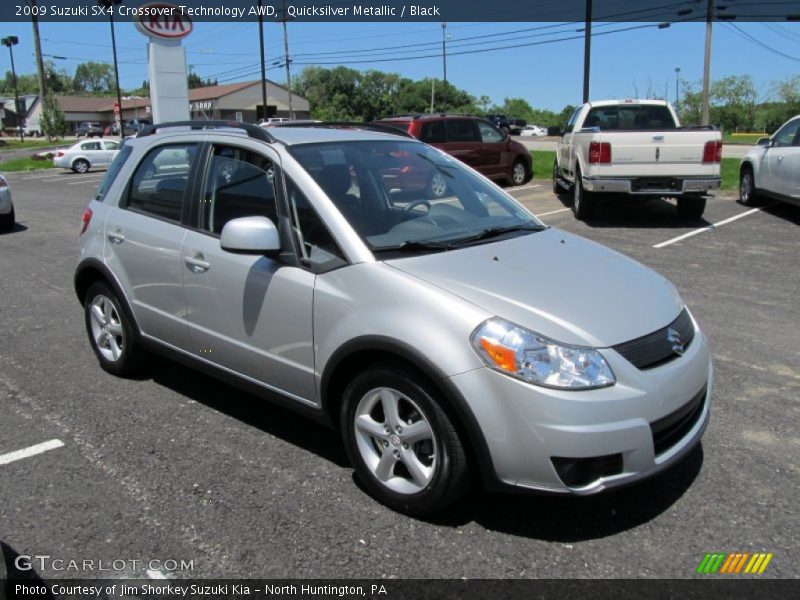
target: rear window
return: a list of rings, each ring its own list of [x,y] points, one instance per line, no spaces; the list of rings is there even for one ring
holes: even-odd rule
[[[123,147],[114,159],[108,169],[104,177],[101,182],[95,197],[96,201],[102,202],[115,179],[130,155],[132,151],[132,147],[128,145]]]
[[[598,127],[602,130],[611,131],[617,130],[634,131],[660,130],[675,129],[676,125],[671,113],[666,106],[654,105],[614,105],[608,106],[594,107],[590,110],[583,124],[584,128]]]

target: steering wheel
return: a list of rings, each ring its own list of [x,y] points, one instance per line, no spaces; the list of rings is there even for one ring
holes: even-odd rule
[[[401,212],[401,218],[403,218],[411,211],[418,206],[422,205],[426,206],[429,212],[431,208],[431,203],[425,199],[420,200],[412,201],[403,208]]]

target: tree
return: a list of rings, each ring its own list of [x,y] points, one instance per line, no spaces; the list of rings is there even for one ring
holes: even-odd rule
[[[750,131],[754,128],[756,112],[757,93],[751,77],[747,75],[734,75],[714,81],[710,90],[711,120],[729,132],[741,131]]]
[[[212,80],[212,79],[203,80],[202,78],[192,71],[190,71],[187,77],[188,88],[191,89],[219,85],[216,79]]]
[[[92,94],[101,94],[108,93],[115,90],[115,80],[112,66],[108,64],[90,61],[78,65],[73,79],[73,88],[76,92],[80,92]]]
[[[42,104],[40,123],[40,127],[43,133],[49,138],[63,136],[66,130],[66,123],[64,115],[53,94],[52,90],[48,90]]]

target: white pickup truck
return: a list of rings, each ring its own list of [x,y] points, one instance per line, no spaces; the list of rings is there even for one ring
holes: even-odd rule
[[[610,100],[587,103],[576,109],[563,131],[557,145],[553,176],[553,189],[556,194],[572,193],[572,209],[578,219],[585,219],[593,214],[598,194],[623,194],[646,197],[676,197],[679,216],[699,220],[705,209],[707,193],[720,187],[722,140],[720,131],[713,127],[683,127],[669,102],[656,100]]]

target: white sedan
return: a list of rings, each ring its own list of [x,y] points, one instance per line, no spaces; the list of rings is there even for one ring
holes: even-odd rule
[[[538,137],[547,135],[547,130],[546,128],[534,125],[527,125],[521,130],[520,135],[523,136],[529,136]]]
[[[72,170],[78,173],[86,173],[90,168],[99,167],[107,167],[113,161],[120,149],[120,144],[116,141],[103,139],[103,140],[82,141],[65,150],[58,150],[54,156],[53,161],[54,166]]]
[[[15,213],[12,201],[10,187],[7,180],[3,174],[0,174],[0,231],[6,232],[13,229],[15,222]]]
[[[800,205],[800,114],[788,120],[773,136],[760,139],[755,147],[750,150],[742,160],[740,167],[740,200],[742,204],[752,205],[760,198],[771,198],[794,204]]]

